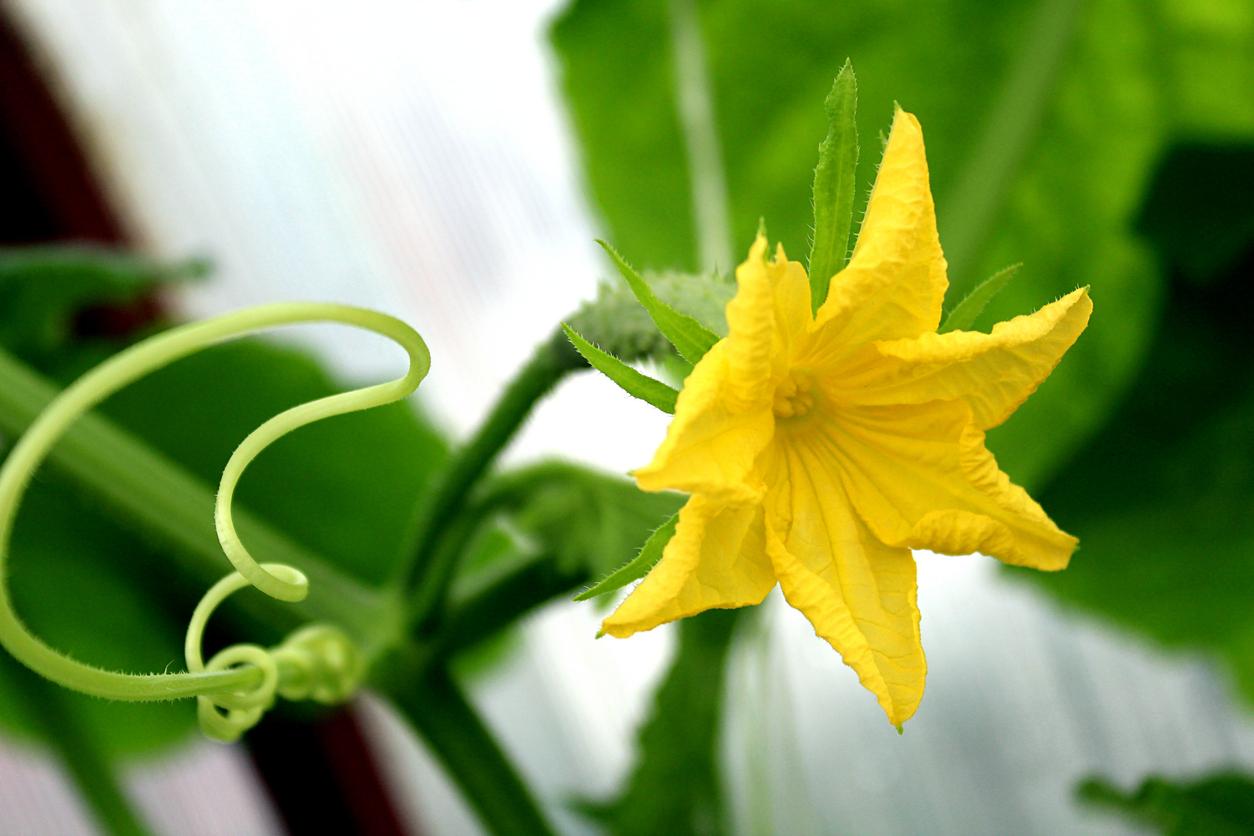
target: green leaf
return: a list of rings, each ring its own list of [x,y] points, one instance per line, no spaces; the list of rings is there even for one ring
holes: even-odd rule
[[[670,669],[656,692],[652,713],[639,732],[637,763],[623,791],[612,802],[582,802],[578,809],[600,822],[615,836],[651,836],[658,833],[678,833],[714,836],[727,831],[718,756],[727,654],[743,610],[713,610],[679,623],[679,645]]]
[[[988,309],[999,320],[1019,315],[1082,284],[1091,285],[1098,308],[1087,333],[1052,377],[1010,422],[989,435],[1002,466],[1020,483],[1042,483],[1102,424],[1140,364],[1162,304],[1161,266],[1132,228],[1151,168],[1180,134],[1237,144],[1254,136],[1254,100],[1248,94],[1248,57],[1254,50],[1254,22],[1237,2],[1101,0],[990,5],[972,0],[918,7],[908,4],[831,5],[798,2],[771,7],[767,26],[762,5],[745,0],[695,4],[707,97],[714,119],[732,243],[743,254],[762,216],[789,252],[802,252],[809,235],[814,144],[828,127],[816,105],[828,93],[840,59],[849,54],[858,70],[861,148],[875,148],[896,99],[919,117],[924,128],[941,232],[956,298],[1005,264],[1024,261],[1034,280],[1011,283]],[[554,22],[552,36],[588,186],[611,239],[651,267],[698,268],[698,258],[691,150],[681,115],[674,27],[667,0],[612,3],[577,0]],[[864,165],[856,194],[867,194],[872,169]]]
[[[969,330],[991,300],[1000,293],[1021,268],[1023,264],[1013,264],[999,271],[978,285],[951,310],[944,320],[939,329],[941,333],[957,330]]]
[[[142,299],[159,285],[204,275],[207,266],[203,261],[194,259],[179,263],[163,264],[116,250],[86,245],[70,246],[38,246],[0,250],[0,345],[26,357],[50,353],[66,345],[74,336],[77,326],[90,330],[91,321],[79,321],[85,311],[107,305],[116,306],[132,304]]]
[[[718,336],[691,317],[677,311],[657,297],[648,284],[623,258],[613,247],[602,241],[598,241],[609,255],[641,305],[647,312],[663,335],[688,362],[696,364],[718,340]]]
[[[1165,313],[1144,363],[1123,403],[1112,412],[1108,423],[1037,496],[1054,519],[1080,538],[1081,548],[1065,573],[1014,573],[1063,601],[1170,647],[1203,650],[1224,660],[1246,698],[1254,702],[1254,614],[1249,595],[1254,580],[1254,470],[1247,464],[1254,460],[1254,380],[1247,372],[1254,360],[1254,335],[1247,319],[1254,297],[1249,280],[1254,234],[1246,234],[1243,257],[1224,272],[1194,277],[1196,264],[1172,261],[1176,268]],[[1159,189],[1178,180],[1164,171]],[[1177,203],[1179,214],[1193,211],[1192,205]],[[1151,206],[1171,201],[1151,198]],[[1228,222],[1245,224],[1239,215]]]
[[[1247,145],[1189,141],[1173,147],[1161,164],[1155,186],[1143,208],[1139,227],[1164,257],[1170,261],[1188,281],[1201,284],[1232,272],[1254,237],[1254,213],[1250,209],[1247,191],[1239,188],[1224,188],[1224,184],[1254,182],[1254,156]]]
[[[612,355],[596,347],[568,325],[563,324],[563,329],[575,349],[588,361],[591,366],[602,373],[629,394],[644,401],[666,413],[673,414],[678,393],[675,389],[636,370]]]
[[[666,545],[674,535],[678,519],[678,512],[669,518],[651,534],[635,556],[588,589],[576,596],[574,601],[584,601],[619,589],[645,576],[660,559]]]
[[[819,147],[819,161],[815,170],[812,197],[814,212],[814,234],[808,265],[813,310],[817,311],[827,297],[830,280],[847,262],[853,214],[856,173],[859,152],[856,119],[857,85],[851,61],[847,60],[837,75],[824,103],[828,122],[827,133]]]
[[[1254,782],[1249,775],[1233,772],[1223,772],[1206,776],[1191,782],[1174,781],[1154,777],[1146,779],[1135,791],[1126,792],[1100,778],[1089,778],[1077,788],[1078,798],[1091,805],[1118,811],[1134,823],[1146,825],[1167,836],[1189,836],[1194,833],[1210,836],[1243,836],[1254,831]]]

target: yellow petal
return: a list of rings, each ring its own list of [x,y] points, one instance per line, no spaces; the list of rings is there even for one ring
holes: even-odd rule
[[[752,246],[747,259],[736,270],[738,291],[725,310],[730,334],[727,339],[729,361],[735,385],[743,400],[752,401],[781,374],[787,361],[789,342],[810,327],[809,284],[804,268],[800,263],[788,260],[781,245],[774,259],[766,259],[767,239],[760,234]]]
[[[788,260],[783,247],[779,243],[775,257],[769,266],[777,334],[777,350],[780,357],[790,359],[794,344],[805,337],[813,326],[809,280],[804,266],[800,262]]]
[[[770,441],[775,423],[771,411],[775,378],[784,372],[790,341],[810,326],[808,279],[800,263],[788,261],[781,251],[776,259],[766,260],[767,241],[759,235],[746,261],[737,270],[738,292],[726,309],[730,333],[704,356],[684,384],[668,434],[649,465],[634,472],[638,485],[645,490],[677,489],[691,493],[704,493],[732,502],[755,502],[760,496],[761,486],[750,481],[754,460]]]
[[[651,463],[633,473],[639,487],[647,491],[674,489],[692,493],[702,493],[731,502],[754,502],[760,497],[761,488],[752,482],[750,477],[756,457],[770,442],[774,427],[770,400],[746,404],[734,393],[726,340],[721,340],[705,355],[686,380],[677,400],[675,415]]]
[[[664,550],[662,558],[639,585],[603,623],[602,632],[620,638],[713,608],[733,608],[760,603],[775,584],[775,579],[765,553],[763,514],[761,505],[729,506],[694,495],[681,510],[676,532]]]
[[[920,403],[961,398],[971,406],[976,426],[988,430],[1007,419],[1046,378],[1087,325],[1092,308],[1087,289],[1080,289],[1036,312],[996,325],[990,334],[957,331],[944,334],[925,333],[917,338],[876,343],[864,371],[857,372],[847,368],[836,384],[848,399],[867,404]]]
[[[737,293],[725,308],[729,332],[725,341],[732,387],[739,399],[748,402],[757,400],[770,382],[776,361],[777,341],[771,271],[766,255],[768,244],[764,236],[759,235],[752,246],[747,259],[736,269]]]
[[[927,666],[921,645],[915,564],[909,549],[889,547],[879,541],[850,508],[836,471],[836,464],[822,449],[794,441],[780,448],[787,478],[773,482],[768,501],[768,552],[787,601],[807,616],[818,636],[826,640],[856,672],[863,685],[874,694],[892,724],[899,725],[914,714],[923,694]]]
[[[849,350],[875,340],[906,338],[937,329],[947,283],[946,264],[939,241],[921,129],[915,116],[898,109],[850,264],[832,279],[829,295],[816,317],[817,332],[812,363],[830,363]]]
[[[842,480],[857,512],[879,539],[889,544],[952,554],[980,552],[1013,564],[1048,570],[1065,569],[1078,541],[1058,528],[1022,488],[1011,483],[984,445],[984,433],[973,424],[970,408],[963,401],[937,402],[920,405],[846,407],[836,420],[825,421],[819,433],[831,454],[840,460]]]

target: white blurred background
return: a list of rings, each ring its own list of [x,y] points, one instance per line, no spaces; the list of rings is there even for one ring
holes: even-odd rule
[[[599,226],[580,190],[577,150],[567,129],[544,37],[556,2],[189,2],[181,0],[8,0],[5,6],[45,66],[130,234],[154,255],[211,255],[216,276],[178,299],[188,317],[282,299],[332,299],[389,310],[415,324],[431,345],[434,367],[422,394],[439,419],[459,436],[467,433],[533,345],[593,290],[606,269],[593,242]],[[1060,615],[1042,599],[998,576],[991,560],[920,555],[920,604],[931,671],[927,699],[902,738],[886,724],[874,701],[797,613],[771,599],[769,617],[733,658],[724,744],[737,827],[743,833],[1118,833],[1113,820],[1083,812],[1070,801],[1071,786],[1094,771],[1128,785],[1150,772],[1182,776],[1227,764],[1254,764],[1254,727],[1232,706],[1216,669],[1193,657],[1168,657],[1093,623]],[[673,645],[667,627],[626,642],[592,641],[598,616],[589,605],[556,604],[532,620],[519,653],[476,687],[475,697],[565,832],[592,832],[564,806],[575,795],[609,795],[630,766],[634,732]],[[199,743],[130,772],[128,786],[152,824],[169,833],[271,833],[280,827],[236,750]],[[646,461],[665,429],[660,416],[592,375],[581,375],[541,407],[509,455],[516,461],[556,452],[621,472]],[[388,766],[395,795],[416,831],[438,834],[475,833],[478,829],[427,755],[382,704],[367,702],[368,727]],[[0,833],[91,833],[91,824],[56,771],[40,754],[0,741]],[[397,358],[373,341],[331,330],[300,333],[341,371],[356,378],[392,370]]]

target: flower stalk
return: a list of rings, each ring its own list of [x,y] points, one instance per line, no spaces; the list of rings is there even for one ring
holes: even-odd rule
[[[546,395],[569,373],[583,367],[586,363],[573,349],[559,329],[539,346],[508,386],[472,438],[453,459],[417,512],[413,541],[417,544],[410,560],[403,566],[398,583],[409,605],[407,620],[411,633],[428,634],[443,605],[463,550],[443,548],[443,544],[477,482],[489,469],[540,400]]]

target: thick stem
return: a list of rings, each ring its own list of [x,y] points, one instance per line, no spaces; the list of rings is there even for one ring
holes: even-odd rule
[[[528,416],[537,402],[553,389],[567,373],[586,365],[559,330],[540,346],[510,384],[473,437],[452,460],[421,510],[415,528],[415,553],[403,569],[401,585],[411,603],[408,618],[410,627],[421,632],[427,630],[445,598],[463,550],[441,548],[442,541],[476,482],[488,469]]]
[[[492,734],[461,690],[442,666],[428,667],[411,657],[395,654],[390,666],[387,689],[395,706],[415,731],[428,745],[487,830],[495,835],[542,836],[553,832],[537,803]]]
[[[448,611],[440,624],[439,636],[433,646],[433,652],[441,657],[454,655],[499,632],[560,595],[568,594],[589,582],[591,577],[585,568],[574,571],[563,569],[554,555],[546,553],[527,558],[515,564],[449,605]]]
[[[408,639],[377,659],[369,674],[371,686],[381,692],[408,687],[428,671],[450,665],[459,654],[508,628],[524,616],[556,598],[586,584],[590,578],[586,570],[568,571],[560,568],[554,556],[548,553],[520,558],[492,573],[461,594],[451,596],[437,633],[428,637]]]

